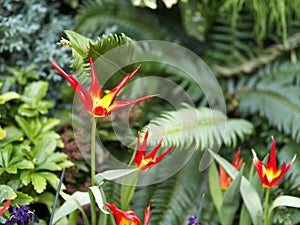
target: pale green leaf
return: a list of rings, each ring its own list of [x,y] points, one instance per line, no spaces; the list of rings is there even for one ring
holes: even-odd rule
[[[221,207],[223,199],[223,195],[222,190],[220,184],[219,173],[215,164],[215,162],[212,162],[209,168],[209,186],[212,199],[219,214],[220,216],[221,211]]]
[[[9,199],[13,199],[17,197],[16,193],[14,191],[10,186],[4,185],[0,185],[0,191],[1,189],[0,196],[0,203],[1,203],[6,200]]]
[[[64,198],[66,202],[64,202],[62,206],[56,211],[54,215],[53,224],[54,224],[58,221],[64,217],[68,215],[74,211],[78,209],[82,212],[84,212],[83,208],[81,207],[83,206],[90,203],[90,201],[89,196],[87,192],[81,192],[77,191],[71,196],[67,194],[62,192],[60,193],[63,198]]]
[[[99,184],[104,180],[114,180],[123,177],[132,173],[138,171],[138,168],[133,168],[135,169],[124,169],[108,170],[98,174],[95,177],[95,181],[98,185]]]
[[[300,208],[300,198],[293,196],[287,196],[283,195],[285,196],[280,196],[275,199],[271,205],[270,209],[269,210],[269,216],[270,216],[274,208],[282,206],[292,207],[296,208]]]
[[[92,193],[100,210],[104,213],[106,214],[110,214],[109,213],[106,209],[105,211],[103,200],[102,195],[100,191],[98,186],[92,186],[90,187],[89,188],[89,189]]]

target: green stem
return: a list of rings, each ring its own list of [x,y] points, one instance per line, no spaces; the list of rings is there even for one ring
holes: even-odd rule
[[[96,162],[95,157],[96,159],[95,153],[96,155],[95,151],[95,147],[96,133],[96,118],[93,117],[92,122],[91,140],[91,186],[94,186],[95,184],[95,179],[94,181],[95,173],[95,163],[96,165],[95,160]]]
[[[92,225],[96,225],[96,202],[93,194],[89,189],[88,194],[89,192],[90,203],[91,219],[91,223]]]
[[[265,201],[264,216],[264,225],[268,225],[269,223],[268,213],[269,209],[269,200],[270,192],[270,188],[266,188],[265,197]]]

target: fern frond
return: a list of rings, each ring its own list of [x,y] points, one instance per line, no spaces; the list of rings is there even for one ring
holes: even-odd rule
[[[281,131],[290,136],[295,140],[299,142],[300,140],[300,90],[298,85],[295,80],[299,79],[300,63],[294,64],[287,62],[286,63],[272,64],[263,69],[252,79],[248,83],[239,93],[240,99],[240,111],[250,114],[258,113],[262,116],[266,117],[271,125],[276,127]]]
[[[83,36],[73,31],[65,31],[69,39],[72,50],[72,56],[75,62],[71,66],[72,68],[77,70],[77,75],[80,76],[84,73],[84,71],[89,69],[88,66],[88,57],[92,55],[94,62],[98,58],[103,56],[104,53],[121,45],[131,42],[131,39],[127,37],[123,34],[119,35],[115,34],[108,35],[110,36],[103,35],[102,38],[98,38],[95,42],[90,39]]]
[[[208,41],[211,45],[211,49],[206,54],[207,59],[213,61],[214,64],[231,66],[238,65],[249,60],[257,55],[257,50],[253,46],[253,35],[252,31],[253,27],[253,22],[251,16],[246,14],[239,15],[239,18],[233,26],[231,21],[232,19],[228,16],[222,16],[215,20],[210,31],[210,35],[208,37]]]
[[[149,141],[149,145],[155,145],[160,139],[164,137],[163,146],[168,146],[173,145],[177,148],[187,148],[192,145],[194,145],[196,149],[204,150],[210,147],[219,146],[223,143],[227,146],[236,146],[238,136],[242,140],[246,134],[251,134],[253,128],[252,124],[245,120],[241,119],[230,119],[223,113],[217,110],[203,107],[198,109],[195,109],[191,107],[186,107],[176,111],[170,111],[162,113],[159,117],[152,119],[148,125],[142,129],[144,133],[148,129],[151,134],[151,138]]]

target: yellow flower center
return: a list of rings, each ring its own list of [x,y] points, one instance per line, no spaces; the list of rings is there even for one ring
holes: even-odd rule
[[[281,170],[274,171],[273,168],[267,168],[263,167],[263,176],[264,174],[269,182],[270,182],[280,176],[281,172]]]

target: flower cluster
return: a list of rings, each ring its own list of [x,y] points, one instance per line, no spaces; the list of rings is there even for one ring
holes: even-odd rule
[[[198,222],[198,217],[196,216],[191,216],[188,220],[188,225],[200,225]]]

